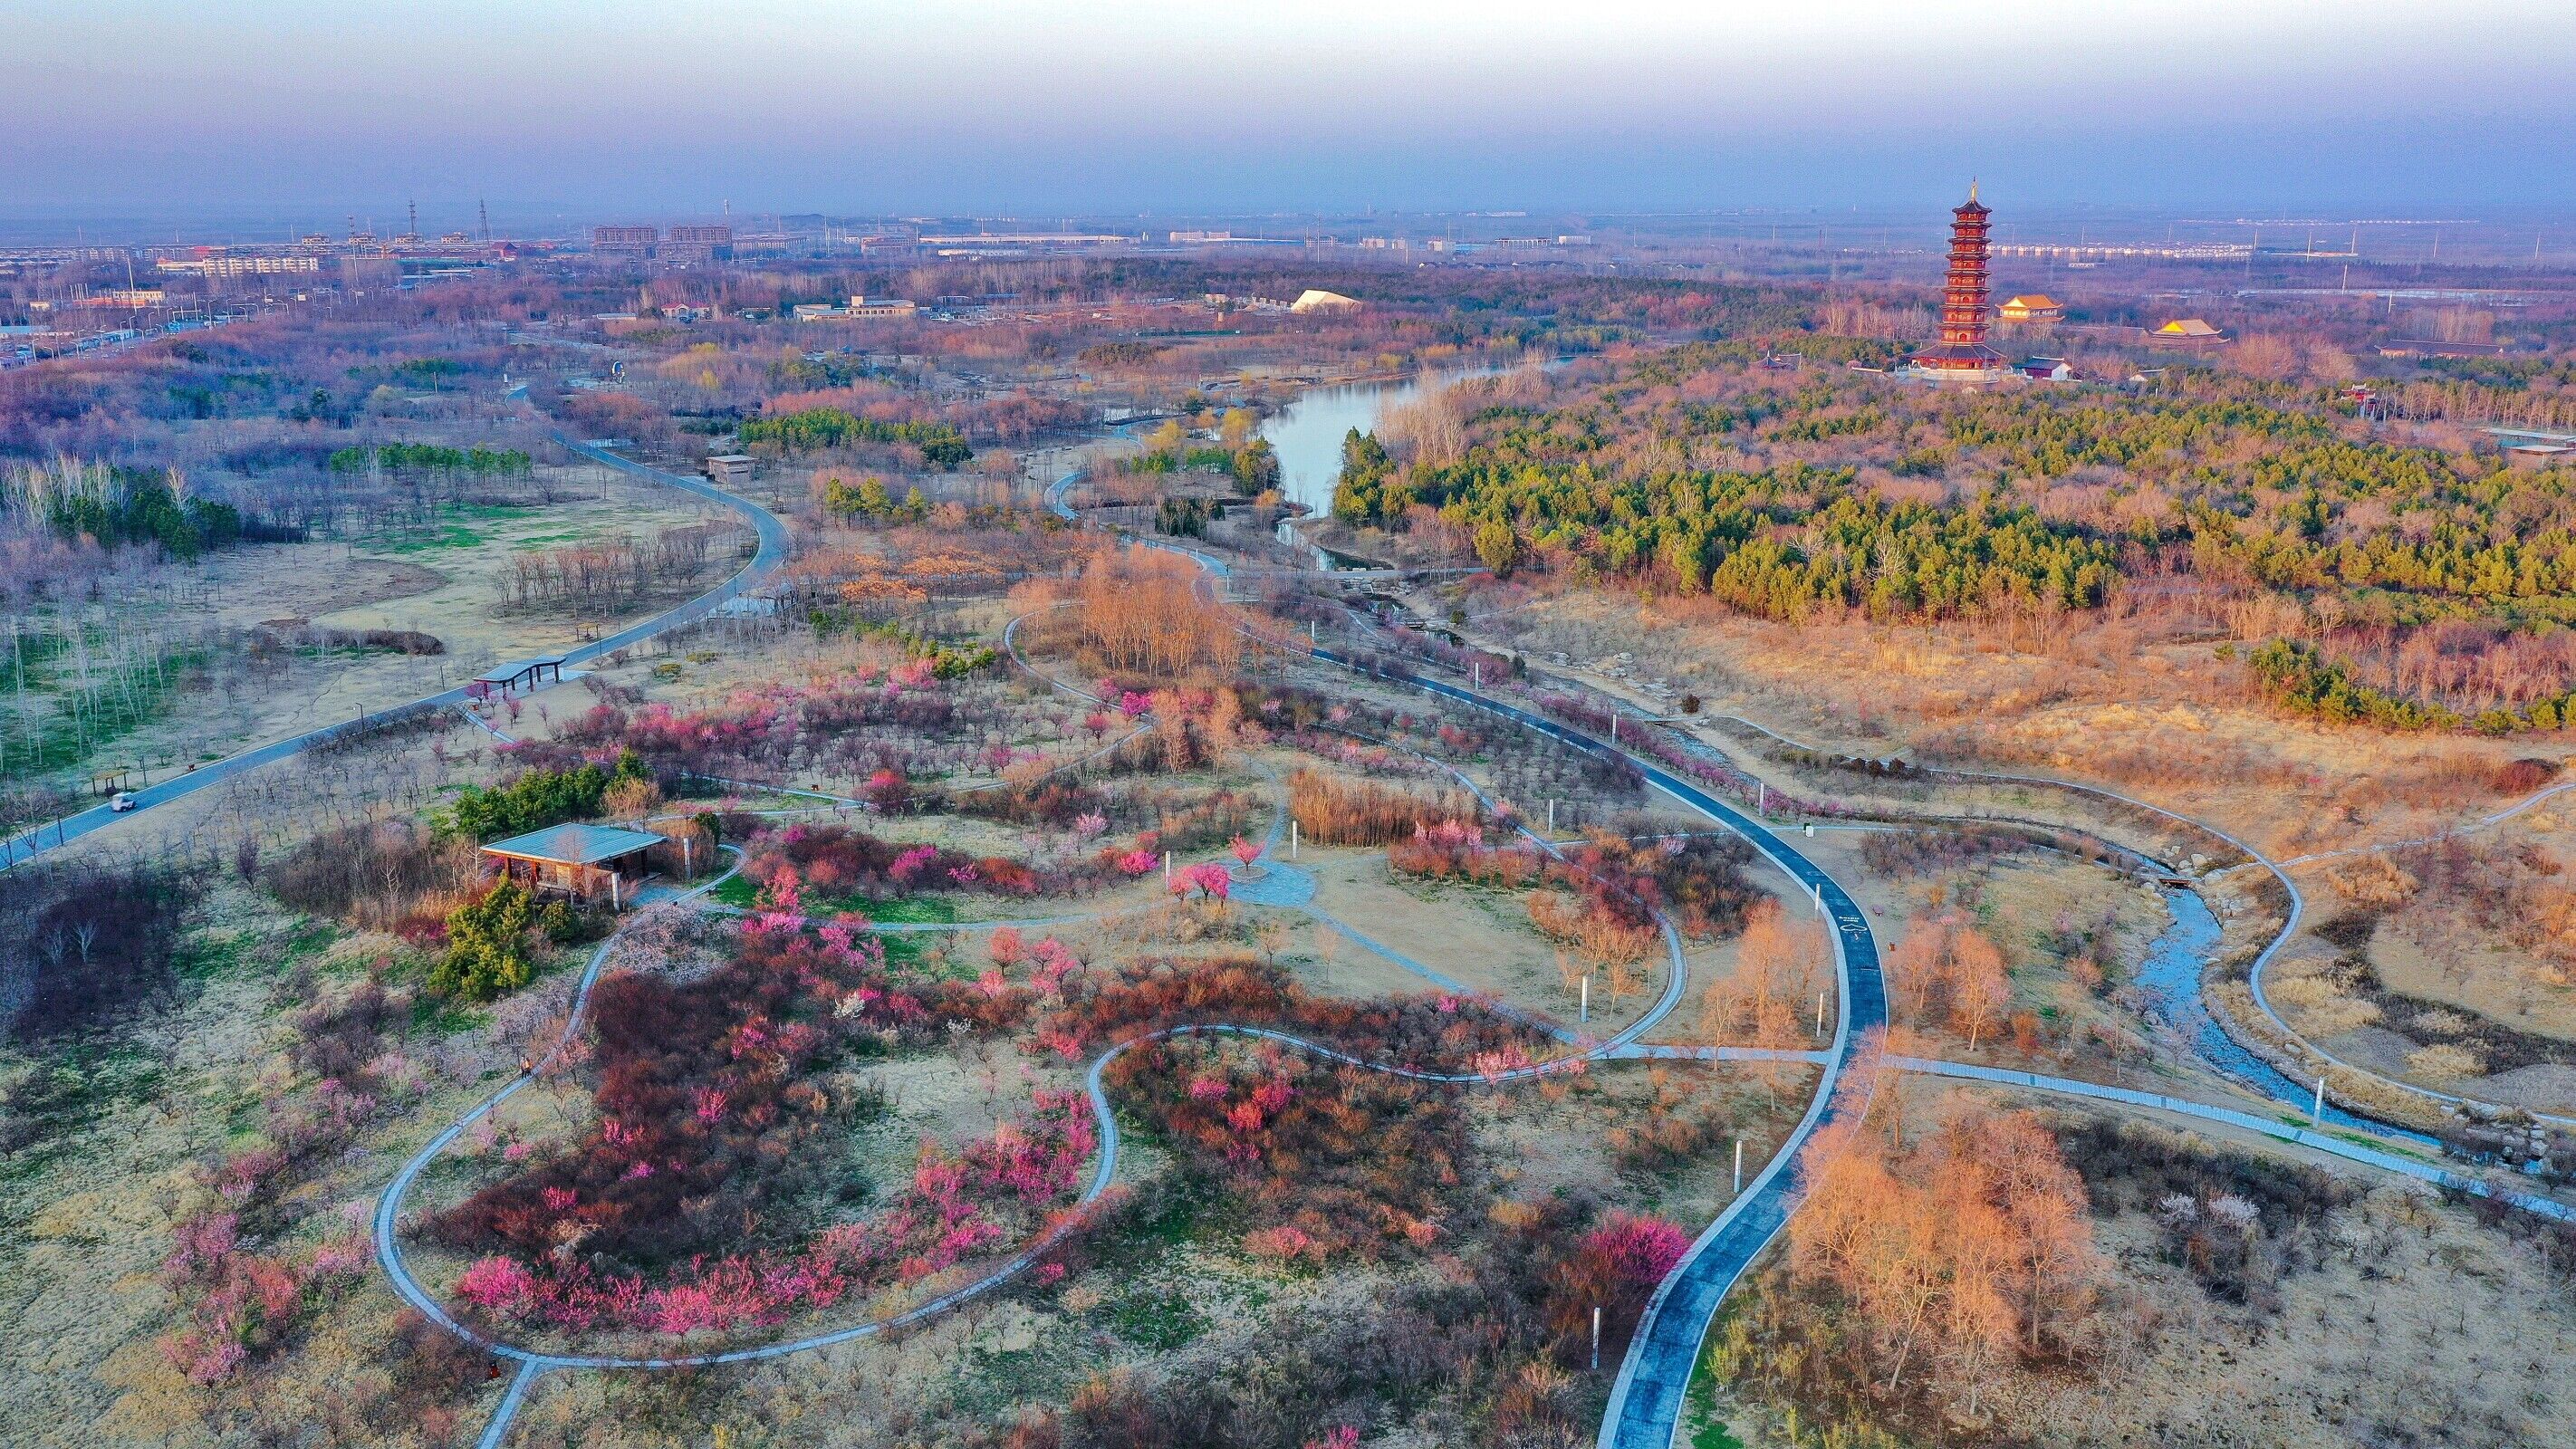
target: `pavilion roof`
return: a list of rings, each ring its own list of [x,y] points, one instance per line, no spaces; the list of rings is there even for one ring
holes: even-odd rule
[[[663,843],[664,837],[644,831],[584,824],[567,824],[550,827],[482,846],[482,852],[558,863],[586,865],[629,854]]]

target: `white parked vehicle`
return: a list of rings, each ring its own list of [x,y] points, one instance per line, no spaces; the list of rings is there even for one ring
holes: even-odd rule
[[[132,792],[120,791],[111,796],[110,807],[113,812],[121,813],[133,811],[137,808],[137,802]]]

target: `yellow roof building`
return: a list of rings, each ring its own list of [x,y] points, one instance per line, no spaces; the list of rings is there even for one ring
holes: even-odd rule
[[[2063,316],[2063,306],[2044,294],[2015,295],[2002,303],[1998,310],[2001,320],[2017,322],[2055,320]]]

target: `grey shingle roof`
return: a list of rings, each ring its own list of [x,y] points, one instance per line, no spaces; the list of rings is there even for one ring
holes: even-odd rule
[[[566,824],[550,827],[482,846],[482,851],[559,862],[587,865],[659,844],[664,837],[642,831],[583,824]]]

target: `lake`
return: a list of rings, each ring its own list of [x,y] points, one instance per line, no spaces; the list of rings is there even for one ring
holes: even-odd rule
[[[1438,373],[1406,381],[1325,387],[1309,391],[1264,422],[1258,435],[1270,442],[1280,461],[1283,493],[1287,499],[1307,505],[1310,517],[1328,515],[1341,464],[1341,446],[1349,430],[1374,431],[1387,407],[1401,405],[1422,396],[1427,387],[1436,389],[1460,378],[1487,374],[1491,368]]]

